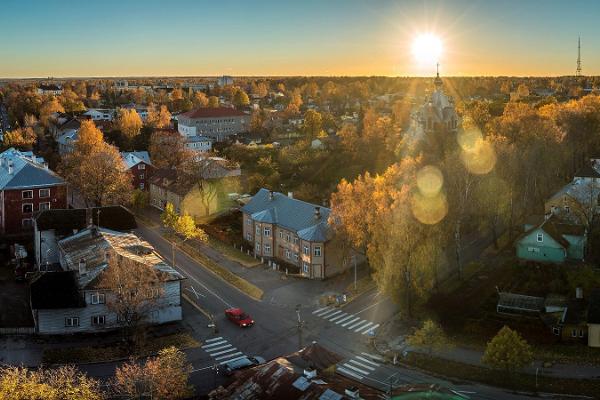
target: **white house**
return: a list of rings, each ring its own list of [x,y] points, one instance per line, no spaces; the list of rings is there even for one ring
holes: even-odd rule
[[[213,139],[203,136],[199,136],[196,135],[192,136],[185,136],[185,147],[190,150],[201,153],[207,153],[211,151],[212,147]]]
[[[113,121],[115,113],[115,109],[98,109],[90,108],[82,115],[96,121]]]

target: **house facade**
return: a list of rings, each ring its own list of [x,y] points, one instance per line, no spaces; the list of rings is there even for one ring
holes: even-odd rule
[[[133,177],[132,181],[133,187],[142,190],[148,191],[149,187],[148,182],[154,171],[154,168],[150,160],[150,157],[147,151],[135,151],[131,152],[120,152],[126,167],[131,173]]]
[[[183,113],[177,116],[178,126],[178,130],[180,134],[186,137],[197,136],[203,136],[211,138],[216,141],[222,141],[233,135],[247,131],[249,126],[250,116],[243,112],[231,108],[221,107],[215,108],[200,108]]]
[[[32,230],[34,213],[42,210],[67,207],[67,184],[63,179],[49,169],[41,157],[37,157],[31,152],[21,152],[12,148],[0,153],[0,229],[3,234],[22,234]]]
[[[93,120],[94,121],[113,121],[115,114],[115,109],[98,109],[90,108],[86,112],[82,114],[83,116]]]
[[[556,263],[562,263],[566,261],[583,261],[585,253],[587,238],[587,234],[583,226],[579,225],[573,225],[561,222],[557,216],[553,214],[549,214],[538,224],[526,226],[526,231],[516,240],[516,254],[519,259],[527,261],[532,261]]]
[[[203,154],[208,153],[212,151],[212,147],[213,139],[205,136],[185,136],[185,146],[188,150]]]
[[[340,272],[351,265],[344,262],[344,258],[339,249],[332,241],[333,233],[328,223],[329,209],[295,199],[292,196],[270,191],[266,189],[262,189],[241,209],[243,217],[243,235],[245,240],[252,244],[256,256],[277,261],[282,261],[298,268],[300,275],[312,279],[324,279]]]
[[[141,307],[143,324],[161,324],[182,319],[181,302],[181,284],[182,276],[155,253],[151,245],[132,234],[91,227],[58,242],[61,271],[39,273],[31,282],[31,303],[37,334],[64,334],[101,331],[119,328],[124,325],[119,316],[109,305],[115,296],[114,292],[101,286],[100,276],[110,267],[108,260],[111,255],[121,258],[125,258],[157,271],[160,279],[147,293],[148,301],[145,307]]]

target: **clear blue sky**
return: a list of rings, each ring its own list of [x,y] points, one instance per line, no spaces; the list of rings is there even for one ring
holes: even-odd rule
[[[0,77],[22,77],[210,75],[431,75],[436,66],[417,64],[410,53],[411,43],[420,32],[432,32],[442,39],[444,50],[440,60],[445,75],[562,75],[575,73],[577,35],[582,35],[583,73],[600,75],[600,1],[516,0],[381,1],[373,0],[306,0],[294,2],[286,0],[204,1],[113,0],[97,1],[51,0],[1,0],[0,5]]]

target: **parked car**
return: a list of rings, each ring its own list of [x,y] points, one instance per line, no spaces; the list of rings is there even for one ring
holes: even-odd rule
[[[224,367],[224,371],[225,375],[230,376],[236,371],[240,370],[265,363],[265,359],[258,356],[252,357],[244,357],[227,363]]]
[[[249,327],[254,324],[254,320],[240,308],[230,308],[225,310],[225,314],[228,319],[237,325],[241,327]]]

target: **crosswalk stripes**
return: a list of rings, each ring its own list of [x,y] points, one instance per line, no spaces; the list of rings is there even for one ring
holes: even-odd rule
[[[380,365],[381,357],[362,352],[361,355],[357,355],[345,362],[338,364],[335,371],[346,376],[360,381],[376,370]]]
[[[338,308],[330,306],[326,306],[315,310],[311,313],[315,316],[336,324],[346,329],[358,334],[365,335],[375,331],[381,324],[364,319],[353,314],[344,312]]]
[[[229,344],[227,340],[221,337],[218,337],[205,340],[205,344],[201,348],[206,352],[216,361],[221,365],[247,357],[234,346]]]

